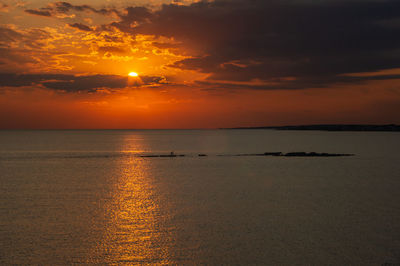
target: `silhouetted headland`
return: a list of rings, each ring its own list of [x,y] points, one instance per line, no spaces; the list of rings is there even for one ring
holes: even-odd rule
[[[324,125],[309,125],[287,126],[279,126],[257,127],[247,127],[227,128],[230,129],[263,129],[284,130],[307,130],[330,131],[385,131],[400,132],[400,125],[391,124],[385,125],[362,125],[330,124]]]

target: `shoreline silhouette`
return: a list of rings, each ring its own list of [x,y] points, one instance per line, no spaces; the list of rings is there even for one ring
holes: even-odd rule
[[[385,131],[394,132],[400,132],[400,125],[393,124],[381,125],[371,125],[365,124],[367,125],[357,124],[319,124],[315,125],[305,125],[283,126],[276,126],[254,127],[246,127],[224,128],[227,129],[260,129],[283,130],[307,130],[314,131],[312,130],[319,131],[377,131],[381,132]]]

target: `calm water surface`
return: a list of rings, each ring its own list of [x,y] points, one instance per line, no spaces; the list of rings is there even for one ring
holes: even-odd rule
[[[164,130],[142,131],[0,131],[0,264],[34,264],[49,265],[76,264],[153,264],[329,265],[381,265],[385,263],[400,263],[400,134],[396,133],[241,130]],[[255,157],[221,157],[216,155],[242,153],[260,153],[268,152],[308,151],[357,154],[353,157],[317,158]],[[180,158],[142,158],[137,155],[156,154],[167,154],[172,151],[188,156]],[[197,157],[198,153],[207,153],[208,157]]]

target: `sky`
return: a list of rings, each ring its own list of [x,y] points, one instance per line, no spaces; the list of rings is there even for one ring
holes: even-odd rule
[[[209,1],[171,0],[157,1],[99,0],[62,2],[42,0],[0,0],[0,129],[92,129],[211,128],[313,124],[400,124],[400,2],[396,0],[219,0]]]

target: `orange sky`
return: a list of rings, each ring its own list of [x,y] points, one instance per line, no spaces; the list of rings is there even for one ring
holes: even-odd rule
[[[286,56],[289,50],[276,52],[283,54],[279,57],[263,51],[263,56],[246,51],[226,31],[208,33],[203,23],[192,25],[193,33],[180,26],[162,27],[164,13],[176,14],[179,23],[188,18],[178,13],[190,9],[192,16],[200,16],[205,9],[213,11],[215,6],[197,6],[189,1],[177,2],[170,6],[160,6],[173,1],[90,1],[90,6],[71,0],[67,6],[48,1],[33,1],[29,2],[8,0],[0,2],[0,51],[1,55],[0,68],[1,77],[0,90],[0,128],[216,128],[225,127],[344,123],[365,123],[375,124],[400,123],[400,68],[392,64],[382,67],[369,67],[370,71],[364,70],[358,65],[343,74],[329,68],[321,75],[314,66],[304,75],[300,67],[295,69]],[[314,60],[312,56],[304,62],[306,68]],[[138,72],[139,77],[128,77],[128,72]],[[290,59],[295,61],[297,67],[304,59]],[[238,50],[228,53],[231,46]],[[137,7],[130,11],[129,6]]]

